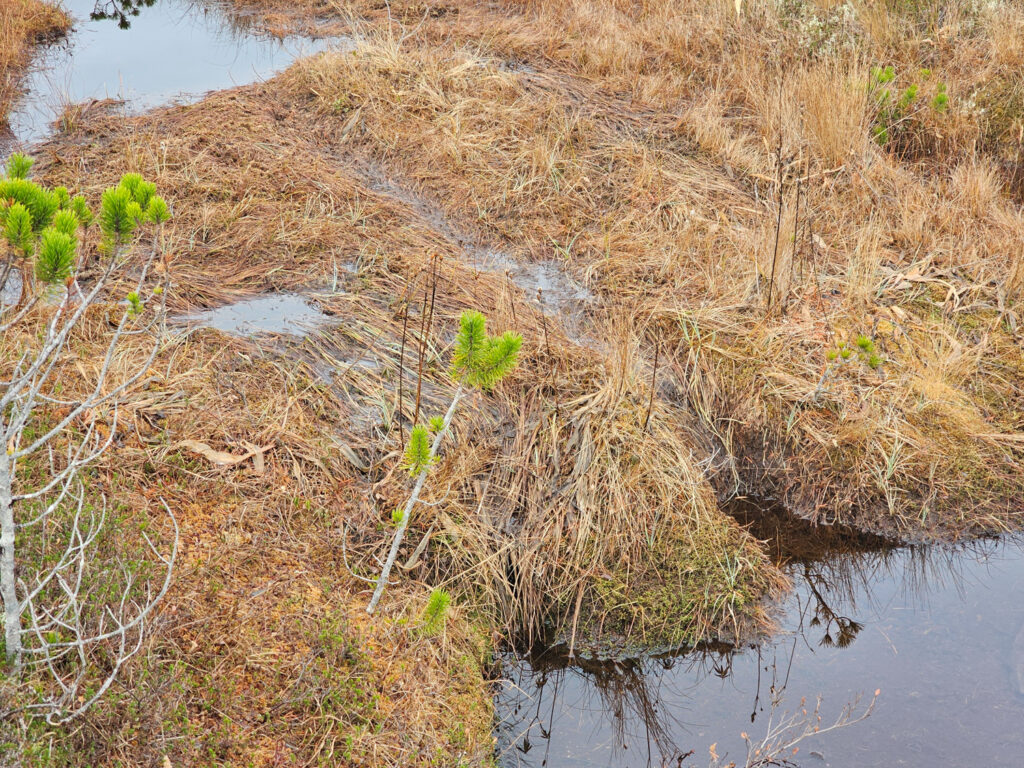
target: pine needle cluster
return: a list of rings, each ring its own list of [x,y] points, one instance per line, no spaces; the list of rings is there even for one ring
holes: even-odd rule
[[[468,385],[487,390],[491,389],[515,367],[522,342],[522,337],[509,331],[497,336],[487,336],[485,316],[478,311],[467,311],[462,314],[452,364],[452,376]]]
[[[430,436],[427,428],[422,425],[416,425],[412,430],[405,451],[404,462],[411,475],[415,476],[433,464],[436,459],[431,454]]]
[[[431,593],[423,613],[423,633],[429,636],[436,635],[444,628],[451,601],[450,593],[442,589],[434,589]]]
[[[95,218],[83,196],[72,196],[64,186],[48,190],[29,178],[33,160],[17,153],[10,157],[0,183],[0,232],[15,256],[23,260],[38,281],[48,286],[67,283],[75,272],[81,232],[91,226]],[[105,251],[129,242],[141,224],[161,224],[171,218],[167,203],[157,194],[155,185],[138,174],[125,174],[117,186],[103,193],[99,217]],[[137,296],[131,307],[137,312],[139,308]]]

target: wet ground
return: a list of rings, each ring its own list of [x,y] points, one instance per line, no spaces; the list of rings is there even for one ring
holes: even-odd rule
[[[759,537],[770,541],[794,582],[794,591],[779,608],[780,631],[758,646],[701,650],[607,663],[572,662],[557,648],[529,660],[508,659],[508,678],[497,698],[502,766],[616,766],[707,765],[710,747],[742,765],[747,752],[740,733],[761,740],[770,727],[822,697],[822,726],[834,720],[846,705],[859,699],[861,711],[878,688],[882,693],[869,719],[801,743],[791,765],[853,767],[1018,766],[1024,746],[1024,601],[1024,548],[1019,540],[988,540],[961,547],[894,548],[882,539],[798,525],[780,513],[759,514],[747,508],[739,512]]]
[[[177,323],[193,327],[206,327],[241,336],[255,336],[261,334],[285,334],[303,337],[309,332],[330,323],[330,318],[316,308],[304,297],[297,294],[281,293],[257,296],[220,307],[186,314],[172,319]]]
[[[707,765],[709,747],[742,763],[745,750],[740,733],[759,739],[779,719],[823,695],[822,718],[830,722],[853,700],[883,690],[870,719],[803,744],[791,762],[807,766],[867,766],[1018,765],[1024,746],[1024,602],[1024,552],[1016,540],[986,541],[967,547],[895,548],[883,540],[830,529],[809,529],[782,515],[744,508],[735,512],[761,538],[769,540],[794,581],[794,590],[778,609],[780,630],[759,646],[716,648],[606,663],[570,660],[557,648],[529,659],[507,658],[507,677],[498,696],[500,763],[507,766],[602,766]],[[89,20],[95,0],[69,0],[64,4],[78,21],[68,42],[49,48],[27,81],[29,95],[11,118],[17,145],[26,146],[45,137],[66,103],[113,98],[125,101],[124,109],[136,110],[268,77],[301,55],[339,42],[260,38],[213,3],[161,0],[130,18],[130,32],[120,29],[116,19]],[[557,261],[525,264],[499,250],[482,246],[447,220],[437,208],[382,172],[369,179],[371,188],[399,200],[456,246],[477,269],[503,272],[532,298],[539,288],[543,310],[576,320],[593,296],[566,276]],[[240,335],[281,334],[300,336],[331,323],[305,296],[274,293],[180,318],[185,324],[209,326]],[[375,361],[354,355],[342,361],[348,370]]]

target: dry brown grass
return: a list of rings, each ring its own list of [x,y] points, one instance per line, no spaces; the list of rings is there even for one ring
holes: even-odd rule
[[[40,0],[6,0],[0,7],[0,136],[6,128],[6,117],[20,92],[19,88],[22,75],[30,60],[33,48],[41,43],[50,41],[66,33],[71,23],[69,17],[54,4]]]
[[[169,338],[150,375],[123,398],[116,446],[88,477],[91,492],[105,491],[115,504],[101,548],[128,549],[138,521],[158,518],[162,498],[175,510],[182,533],[174,587],[163,603],[144,650],[100,705],[68,732],[13,718],[5,718],[3,757],[29,765],[160,765],[165,757],[174,765],[431,765],[453,759],[476,764],[487,762],[492,749],[490,693],[487,682],[492,640],[455,605],[439,635],[423,634],[421,614],[429,589],[417,578],[392,587],[393,606],[386,617],[365,616],[366,586],[349,575],[342,552],[345,539],[377,539],[376,524],[356,502],[366,491],[343,459],[330,435],[344,411],[329,389],[312,381],[308,369],[262,351],[253,344],[206,331]],[[71,344],[78,354],[59,375],[65,394],[90,383],[98,363],[89,351],[109,334],[108,307],[97,307]],[[235,453],[254,443],[267,449],[261,461],[223,470],[180,444],[192,438]],[[112,378],[146,348],[142,339],[121,349]],[[4,709],[12,705],[10,680],[0,688]]]
[[[914,170],[863,141],[837,170],[825,144],[787,140],[783,148],[785,213],[776,249],[777,175],[770,136],[793,121],[764,100],[765,124],[777,128],[746,139],[745,158],[758,163],[739,180],[712,160],[718,151],[732,159],[744,140],[741,123],[701,151],[677,132],[701,118],[696,111],[674,126],[592,88],[543,74],[505,72],[491,60],[382,41],[368,43],[356,53],[313,59],[290,76],[330,114],[337,111],[338,137],[350,123],[359,127],[339,139],[408,174],[453,212],[474,211],[479,224],[523,258],[546,258],[562,244],[574,243],[566,266],[601,294],[606,308],[629,307],[639,333],[664,340],[695,361],[704,425],[745,464],[751,445],[759,445],[756,463],[736,473],[748,490],[774,489],[806,514],[899,528],[904,534],[1014,524],[1022,493],[1018,468],[1019,388],[1008,371],[1018,370],[1016,286],[1005,277],[1015,267],[1022,239],[1019,212],[1003,197],[991,166],[969,160],[946,181]],[[999,351],[977,356],[974,367],[952,382],[962,418],[947,420],[914,398],[916,373],[935,336]],[[886,361],[879,372],[851,367],[819,388],[829,347],[864,334],[874,338]],[[802,217],[794,240],[796,176],[800,176]],[[846,422],[868,416],[867,429],[850,433]],[[772,284],[775,310],[766,314],[768,285]],[[694,335],[714,342],[694,348]]]
[[[424,764],[457,742],[471,763],[485,760],[481,669],[470,670],[455,694],[443,694],[444,676],[481,654],[471,623],[525,639],[557,631],[575,643],[597,641],[606,629],[652,642],[749,631],[765,621],[756,598],[781,586],[763,550],[718,508],[717,499],[737,491],[779,498],[800,515],[892,531],[908,539],[1020,528],[1024,503],[1023,217],[1013,198],[1014,47],[1001,31],[1021,21],[1015,6],[934,14],[936,3],[768,3],[696,2],[588,0],[428,5],[395,0],[388,9],[374,3],[292,5],[260,2],[279,28],[317,16],[353,26],[356,50],[308,59],[273,81],[132,119],[92,115],[38,151],[47,180],[95,193],[130,169],[154,179],[175,205],[172,242],[175,309],[217,305],[262,290],[303,290],[339,322],[301,343],[280,339],[253,345],[204,333],[171,346],[174,411],[159,428],[160,441],[123,456],[126,496],[168,478],[187,518],[193,555],[167,612],[188,611],[189,622],[168,624],[150,654],[174,671],[194,655],[209,663],[210,692],[187,675],[179,703],[188,716],[168,733],[203,732],[207,748],[222,714],[229,722],[222,761],[273,765],[281,743],[301,743],[301,760],[314,763],[339,736],[355,736],[367,764]],[[410,414],[426,274],[435,255],[441,257],[435,322],[423,342],[423,410],[434,414],[452,393],[444,371],[453,320],[469,306],[525,337],[523,365],[494,395],[474,397],[461,414],[402,558],[426,540],[426,552],[388,591],[380,618],[361,620],[367,588],[348,571],[372,576],[389,537],[389,511],[403,499],[398,413]],[[340,666],[386,704],[348,710],[332,731],[320,710],[297,708],[289,691],[306,680],[295,658],[331,658],[315,637],[328,617],[368,653]],[[921,93],[948,84],[949,110],[920,109],[897,125],[886,148],[870,140],[878,110],[865,89],[869,67],[892,63],[902,89],[922,66],[933,70]],[[489,249],[517,264],[557,265],[596,295],[580,316],[558,315],[508,277],[476,268]],[[273,444],[265,473],[214,471],[173,447],[184,438],[224,448]],[[443,641],[424,639],[413,628],[429,587],[452,589],[458,608]],[[829,361],[830,350],[869,336],[882,364]],[[107,710],[91,727],[119,734],[103,757],[126,753],[130,723]],[[236,690],[270,690],[261,705],[288,716],[252,722]],[[467,708],[476,714],[467,740],[447,733]],[[280,665],[258,646],[269,635]],[[252,598],[266,580],[280,591]],[[975,110],[985,95],[1000,112]]]

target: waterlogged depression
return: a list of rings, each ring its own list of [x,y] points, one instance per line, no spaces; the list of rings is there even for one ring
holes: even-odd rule
[[[115,19],[91,20],[92,11],[111,7],[111,3],[92,0],[64,0],[63,6],[74,19],[74,29],[67,40],[47,48],[37,60],[26,82],[26,96],[10,118],[12,134],[6,143],[0,137],[0,153],[44,139],[66,105],[105,99],[124,100],[127,108],[136,111],[177,100],[187,100],[209,92],[265,79],[286,68],[299,56],[342,45],[346,41],[293,38],[278,40],[252,33],[239,16],[231,16],[216,2],[192,0],[158,0],[152,7],[142,7],[138,16],[129,16],[130,29],[120,29]]]
[[[194,327],[206,327],[241,336],[253,336],[261,334],[284,334],[303,337],[310,331],[328,324],[331,319],[311,305],[305,297],[297,294],[282,293],[258,296],[242,300],[216,308],[192,313],[175,318],[175,321]]]
[[[508,659],[507,679],[497,698],[501,765],[546,767],[707,765],[711,749],[742,766],[747,755],[741,732],[759,741],[770,727],[805,708],[811,715],[818,695],[822,696],[822,728],[840,715],[844,706],[859,699],[862,712],[877,688],[882,692],[870,717],[859,723],[801,742],[789,765],[855,768],[1019,765],[1024,749],[1024,601],[1024,548],[1019,540],[986,540],[962,547],[893,548],[866,537],[809,542],[770,514],[756,522],[754,534],[771,540],[774,530],[795,547],[781,546],[795,588],[780,609],[781,630],[763,644],[737,649],[711,649],[612,662],[570,662],[558,649],[531,659]]]

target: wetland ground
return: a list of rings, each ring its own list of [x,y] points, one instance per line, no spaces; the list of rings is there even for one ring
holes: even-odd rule
[[[735,496],[770,498],[826,541],[841,524],[878,543],[961,542],[1020,530],[1024,508],[1022,93],[1024,13],[1014,2],[868,0],[742,3],[603,0],[396,2],[157,1],[125,19],[87,20],[93,1],[74,0],[69,41],[39,54],[34,72],[8,39],[40,41],[6,4],[0,14],[0,50],[10,57],[12,143],[32,152],[37,178],[94,197],[128,170],[155,180],[174,210],[167,234],[173,323],[150,378],[126,396],[117,449],[96,467],[97,488],[140,515],[164,498],[180,513],[183,561],[147,644],[103,703],[70,729],[8,716],[3,737],[24,765],[482,765],[519,760],[507,713],[556,703],[520,684],[527,705],[500,682],[546,674],[501,658],[511,650],[560,643],[584,656],[609,655],[646,669],[652,650],[722,641],[736,647],[713,661],[743,666],[803,636],[777,611],[818,587],[729,506]],[[415,411],[438,412],[454,388],[446,374],[455,318],[468,307],[524,337],[521,368],[491,394],[474,396],[460,419],[407,545],[409,559],[373,618],[363,611],[392,528],[391,511],[408,490],[399,455]],[[681,752],[650,750],[652,764],[737,739],[730,696],[703,687],[698,694],[723,707],[697,731],[659,729]],[[807,687],[851,696],[858,655],[829,650],[808,665]],[[423,632],[423,607],[435,587],[453,594],[443,633]],[[540,720],[553,750],[599,729],[601,715],[570,729]],[[822,752],[835,765],[857,765],[859,723]],[[88,381],[96,328],[80,340],[81,387]],[[863,593],[888,592],[895,581],[868,569]],[[1016,713],[1010,689],[974,706]],[[935,612],[936,632],[962,623],[953,609]],[[218,466],[196,445],[248,458]],[[609,747],[568,765],[624,759]],[[840,570],[848,555],[831,551],[812,562]],[[928,722],[960,717],[947,697]],[[992,610],[1016,593],[1012,578],[993,595]],[[956,662],[948,647],[926,676]],[[971,595],[977,580],[951,575]],[[672,663],[701,667],[702,654]],[[669,695],[657,707],[687,706]],[[885,753],[900,745],[870,738]]]

